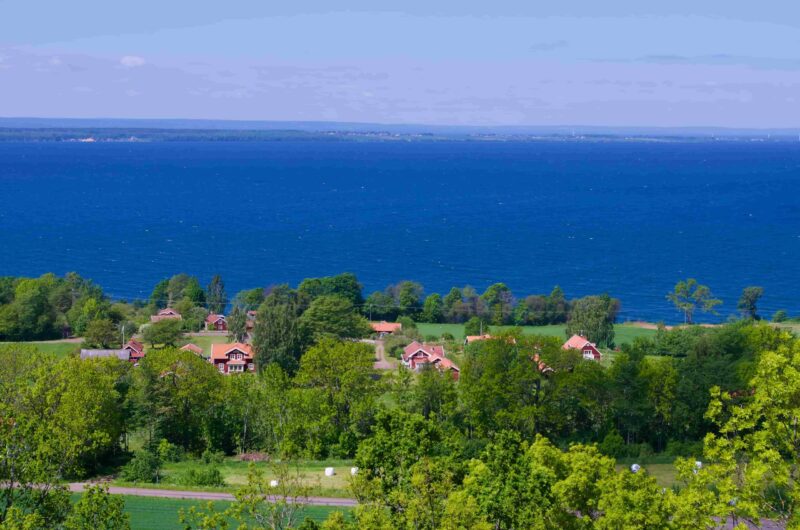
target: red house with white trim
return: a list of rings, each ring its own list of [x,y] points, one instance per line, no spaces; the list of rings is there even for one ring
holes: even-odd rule
[[[446,370],[451,371],[454,379],[458,380],[460,373],[460,369],[449,359],[446,356],[443,346],[416,342],[418,341],[414,341],[404,349],[402,357],[403,364],[412,370],[418,371],[427,365],[433,366],[442,371]]]
[[[584,359],[600,361],[602,357],[601,352],[597,349],[596,345],[584,337],[579,335],[573,335],[562,345],[562,349],[567,350],[573,349],[581,352]]]
[[[206,331],[227,331],[228,328],[226,318],[224,315],[218,314],[209,314],[205,320],[205,325]]]
[[[211,348],[210,362],[223,374],[251,372],[255,372],[254,355],[252,348],[249,344],[241,343],[229,343],[227,344],[213,344]]]

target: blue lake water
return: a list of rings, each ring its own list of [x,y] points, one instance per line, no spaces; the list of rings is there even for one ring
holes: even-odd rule
[[[356,272],[368,292],[406,278],[422,282],[428,292],[445,292],[453,285],[470,284],[481,290],[497,280],[507,283],[517,296],[546,292],[559,283],[570,298],[605,291],[622,300],[622,320],[639,318],[672,321],[680,319],[664,297],[678,279],[694,275],[723,299],[722,316],[733,313],[742,287],[755,284],[764,286],[763,313],[783,308],[800,314],[800,143],[492,142],[367,142],[275,141],[270,142],[118,143],[0,143],[0,276],[75,271],[100,283],[111,295],[127,299],[148,296],[156,281],[178,272],[197,274],[205,284],[213,273],[222,273],[229,292],[345,271]]]

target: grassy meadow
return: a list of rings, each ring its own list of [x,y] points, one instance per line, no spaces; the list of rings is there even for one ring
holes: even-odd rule
[[[445,333],[449,333],[457,340],[464,340],[464,328],[463,324],[434,324],[420,323],[416,325],[423,336],[434,336],[439,337]],[[655,335],[656,330],[643,328],[632,324],[617,324],[614,326],[615,332],[615,341],[617,345],[632,341],[637,337],[643,337]],[[536,335],[553,336],[566,339],[565,330],[567,326],[563,325],[528,326],[521,326],[523,334],[530,335]],[[491,328],[495,330],[500,329],[512,329],[512,326],[492,326]]]
[[[181,530],[185,527],[179,523],[179,510],[187,511],[194,506],[204,506],[208,501],[188,499],[176,499],[125,495],[123,498],[125,502],[125,510],[129,515],[132,530]],[[324,521],[332,511],[341,511],[346,513],[350,510],[346,508],[320,506],[307,506],[304,511],[304,516],[318,522]],[[226,501],[214,501],[213,505],[215,509],[221,511],[226,509],[230,504]],[[73,502],[79,498],[79,493],[73,496]]]
[[[43,341],[41,342],[30,342],[8,343],[0,343],[1,344],[16,344],[26,346],[33,346],[42,353],[51,354],[59,358],[66,357],[73,353],[79,352],[81,346],[80,343],[72,341]]]
[[[114,481],[115,486],[135,486],[151,488],[233,492],[247,483],[247,476],[250,463],[242,461],[235,457],[227,457],[219,464],[206,464],[199,460],[191,459],[178,462],[165,462],[162,471],[164,478],[160,484],[132,484],[119,481]],[[349,498],[352,494],[349,490],[350,471],[353,464],[350,460],[324,460],[322,461],[299,461],[290,465],[290,471],[298,474],[302,483],[311,488],[313,496]],[[202,487],[184,486],[181,481],[190,469],[200,470],[209,467],[217,467],[222,475],[225,485],[221,487]],[[262,462],[253,464],[264,471],[265,480],[276,478],[267,463]],[[335,475],[331,477],[324,476],[325,467],[334,467]]]

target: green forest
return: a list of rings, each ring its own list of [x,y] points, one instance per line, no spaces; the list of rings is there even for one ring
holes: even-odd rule
[[[405,281],[365,300],[356,277],[348,274],[228,295],[219,276],[204,288],[196,278],[180,274],[157,284],[149,301],[110,301],[95,284],[76,275],[0,280],[0,334],[12,342],[0,346],[0,529],[129,528],[130,522],[121,498],[96,485],[75,500],[65,484],[109,475],[119,484],[235,492],[235,501],[223,506],[199,502],[177,514],[183,528],[466,529],[695,529],[772,520],[788,528],[800,524],[796,496],[800,443],[796,430],[800,406],[800,343],[789,328],[759,320],[755,303],[737,319],[712,327],[693,325],[660,329],[618,346],[603,363],[584,360],[579,351],[562,349],[563,338],[526,334],[515,328],[492,329],[492,338],[460,347],[443,338],[462,368],[458,380],[439,370],[375,370],[375,346],[359,340],[370,335],[369,310],[392,308],[377,318],[400,318],[403,334],[385,339],[387,349],[420,336],[414,325],[429,305],[421,289]],[[229,310],[231,328],[241,326],[235,313],[258,307],[252,337],[258,372],[224,376],[202,357],[177,348],[195,323],[186,318],[151,341],[139,365],[112,358],[82,360],[73,354],[54,356],[20,340],[79,334],[92,346],[140,331],[151,314],[168,305],[203,322],[204,312]],[[514,324],[522,308],[541,307],[529,314],[571,322],[612,334],[615,299],[602,295],[567,302],[558,290],[529,305],[492,286],[481,296],[462,290],[443,303],[440,321],[478,322],[485,325]],[[330,513],[321,521],[305,517],[302,508],[315,495],[355,498],[355,508]],[[299,470],[330,466],[343,476],[331,492],[304,480]],[[669,485],[647,470],[651,462],[671,468]],[[686,282],[672,294],[696,292],[698,286]],[[467,313],[451,310],[475,303]],[[231,480],[232,466],[243,476]],[[703,311],[702,301],[690,309]]]

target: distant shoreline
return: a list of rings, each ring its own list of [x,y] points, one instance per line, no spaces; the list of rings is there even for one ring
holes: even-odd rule
[[[412,142],[509,142],[604,143],[731,143],[736,142],[759,143],[791,143],[799,141],[797,136],[780,135],[755,136],[751,135],[693,136],[674,134],[650,135],[598,133],[574,134],[554,132],[547,134],[468,132],[452,133],[399,132],[388,130],[319,130],[285,129],[264,130],[250,129],[195,129],[173,128],[57,127],[28,128],[24,127],[2,127],[4,121],[0,119],[0,142],[97,143],[205,142],[270,142],[281,141]]]

